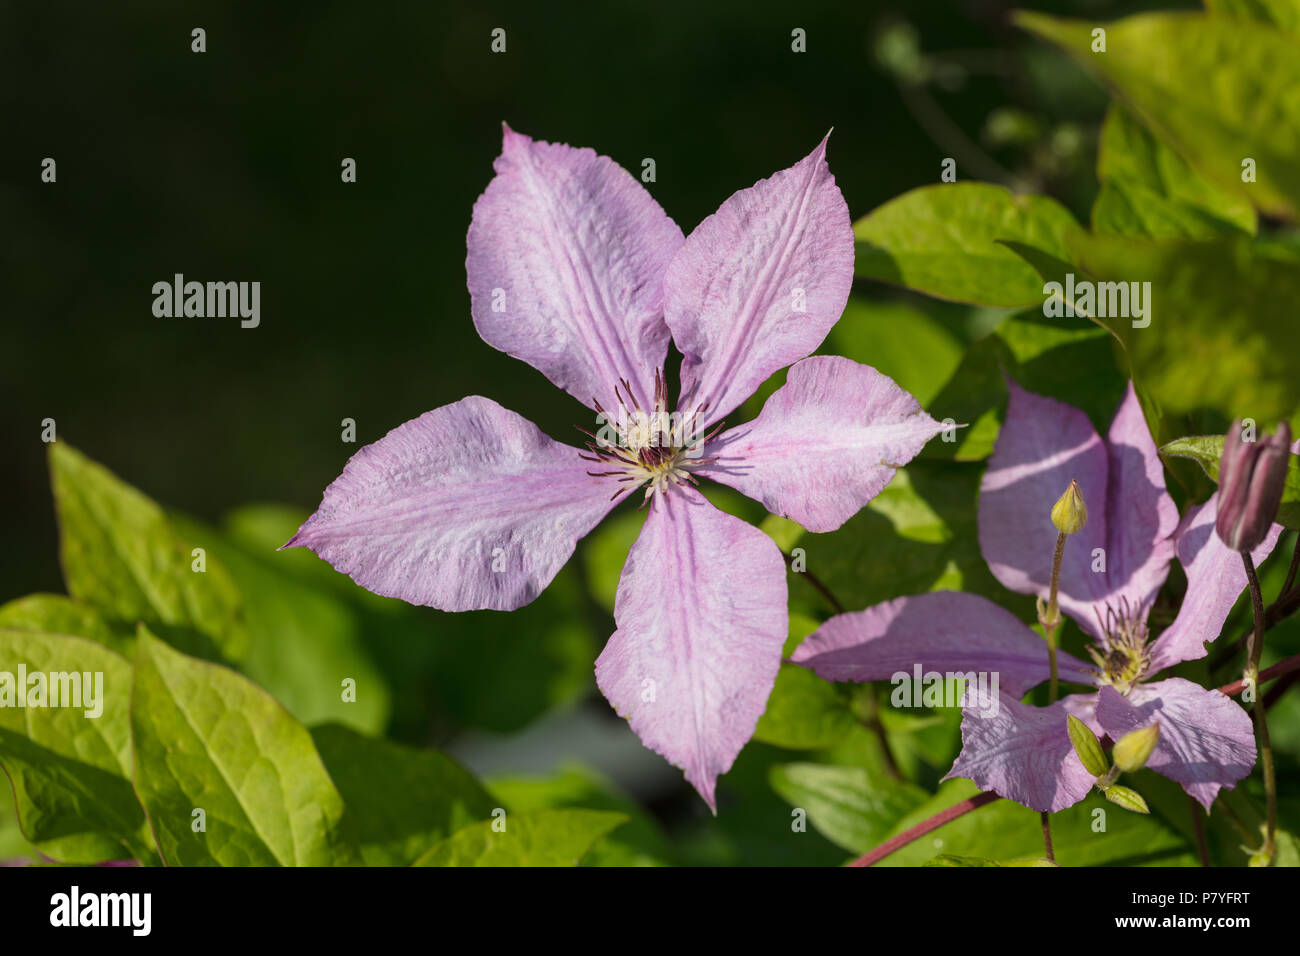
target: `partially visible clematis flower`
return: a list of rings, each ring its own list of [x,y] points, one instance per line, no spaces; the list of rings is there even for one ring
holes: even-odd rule
[[[1131,385],[1104,440],[1081,411],[1053,399],[1032,394],[1010,382],[1007,417],[981,483],[978,520],[981,551],[995,577],[1013,591],[1047,597],[1056,531],[1050,515],[1062,491],[1076,480],[1090,517],[1064,544],[1058,602],[1093,641],[1089,664],[1062,652],[1059,657],[1061,680],[1095,687],[1040,708],[1022,703],[1019,698],[1050,675],[1045,641],[1009,612],[981,596],[947,591],[906,597],[830,619],[798,648],[792,658],[827,679],[841,681],[883,680],[920,662],[929,670],[1000,673],[1001,702],[991,718],[968,706],[962,720],[963,748],[947,776],[970,778],[981,787],[1040,811],[1056,812],[1084,799],[1095,781],[1070,744],[1067,715],[1078,717],[1095,733],[1117,740],[1133,730],[1159,723],[1159,740],[1145,765],[1177,782],[1208,809],[1221,787],[1230,787],[1250,772],[1257,756],[1250,719],[1239,705],[1221,693],[1177,677],[1153,680],[1165,668],[1204,656],[1247,583],[1241,559],[1215,536],[1217,496],[1190,508],[1181,521],[1166,488],[1160,460]],[[1176,554],[1187,575],[1187,593],[1175,621],[1152,643],[1146,618]],[[1256,562],[1269,555],[1282,529],[1274,524],[1253,554]]]
[[[426,413],[358,452],[324,493],[323,503],[287,544],[306,546],[370,591],[449,611],[519,608],[536,598],[570,557],[576,545],[615,505],[643,487],[649,514],[623,568],[614,606],[617,628],[595,665],[597,685],[646,745],[676,765],[715,810],[715,784],[751,735],[775,680],[788,627],[785,566],[778,548],[764,533],[712,506],[694,487],[701,476],[725,483],[813,531],[832,531],[869,502],[941,427],[891,380],[870,368],[839,357],[804,358],[819,346],[847,303],[855,251],[848,210],[825,160],[826,140],[798,164],[731,196],[687,238],[632,175],[594,151],[533,140],[506,127],[495,176],[474,207],[466,260],[472,315],[483,341],[535,367],[599,416],[585,452],[553,441],[525,418],[477,395]],[[786,380],[751,423],[721,432],[722,422],[771,374],[792,364]],[[664,368],[670,337],[683,356],[676,412],[671,414]]]

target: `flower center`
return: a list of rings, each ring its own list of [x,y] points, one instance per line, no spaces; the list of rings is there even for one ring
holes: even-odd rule
[[[656,371],[653,400],[649,410],[643,408],[626,378],[622,382],[622,392],[615,388],[618,407],[609,412],[594,398],[598,429],[596,434],[578,426],[591,439],[586,444],[589,454],[580,453],[579,457],[603,466],[603,470],[587,472],[593,477],[612,477],[621,485],[610,499],[646,485],[643,508],[656,492],[663,493],[675,485],[697,482],[689,470],[717,459],[703,457],[703,446],[722,429],[722,422],[706,435],[700,435],[700,423],[709,403],[698,405],[688,414],[667,412],[667,387],[662,374]]]
[[[1126,598],[1122,598],[1117,608],[1107,604],[1104,616],[1097,614],[1102,634],[1097,646],[1088,648],[1088,652],[1097,666],[1101,683],[1112,685],[1124,695],[1147,673],[1150,662],[1148,646],[1149,632],[1144,615],[1139,608],[1131,606]]]

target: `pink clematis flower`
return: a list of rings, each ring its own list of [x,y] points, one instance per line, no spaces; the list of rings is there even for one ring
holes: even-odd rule
[[[1050,676],[1046,642],[1011,613],[976,594],[940,592],[902,598],[830,619],[798,648],[792,658],[828,680],[848,681],[884,680],[921,662],[927,670],[998,673],[1001,687],[997,708],[965,707],[962,723],[963,749],[947,776],[971,778],[980,787],[1040,811],[1060,811],[1086,797],[1094,781],[1075,754],[1067,732],[1067,713],[1115,741],[1128,732],[1158,721],[1161,738],[1147,766],[1173,780],[1208,809],[1221,787],[1230,787],[1250,772],[1257,756],[1250,718],[1236,701],[1178,677],[1151,681],[1162,670],[1205,655],[1247,582],[1241,559],[1215,536],[1217,494],[1180,517],[1165,487],[1162,465],[1131,385],[1104,440],[1079,409],[1023,390],[1009,380],[1010,400],[1005,423],[981,484],[978,521],[981,552],[997,579],[1011,590],[1047,598],[1056,530],[1049,519],[1053,503],[1077,479],[1090,516],[1084,529],[1066,539],[1059,589],[1059,605],[1093,640],[1090,665],[1063,652],[1057,656],[1061,680],[1097,688],[1040,708],[1021,703],[1020,697]],[[1187,575],[1188,591],[1175,621],[1151,643],[1146,619],[1176,554]],[[1271,552],[1282,529],[1275,523],[1253,555],[1257,563]]]
[[[517,608],[535,599],[570,557],[577,543],[620,501],[642,487],[649,514],[622,571],[615,604],[616,630],[595,665],[598,686],[645,744],[678,766],[712,808],[716,783],[751,735],[775,680],[788,627],[785,570],[780,550],[764,533],[712,506],[694,487],[699,476],[725,483],[814,531],[832,531],[872,499],[941,427],[891,380],[868,367],[837,357],[804,358],[817,348],[846,305],[852,279],[854,246],[848,210],[825,161],[825,140],[801,162],[731,196],[687,238],[632,175],[594,151],[536,141],[506,128],[495,176],[475,205],[468,237],[467,271],[472,315],[483,341],[531,365],[599,415],[585,452],[553,441],[525,418],[477,395],[426,413],[354,455],[289,545],[304,545],[372,592],[450,611]],[[725,432],[719,426],[769,375],[792,364],[786,381],[754,421]],[[670,415],[664,366],[670,337],[683,356],[677,414]]]

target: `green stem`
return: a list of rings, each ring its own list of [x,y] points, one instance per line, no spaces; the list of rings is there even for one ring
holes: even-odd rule
[[[1275,851],[1275,839],[1277,816],[1277,795],[1275,767],[1267,723],[1267,711],[1263,704],[1258,686],[1259,674],[1265,624],[1262,593],[1256,570],[1249,552],[1242,551],[1242,558],[1248,581],[1255,627],[1250,638],[1248,663],[1244,680],[1248,682],[1254,696],[1253,711],[1261,753],[1261,759],[1266,795],[1266,827],[1265,840],[1261,852],[1267,861],[1265,865],[1272,865]]]
[[[1067,535],[1063,532],[1058,535],[1053,558],[1048,604],[1045,612],[1040,617],[1040,623],[1043,627],[1048,646],[1050,675],[1049,692],[1049,704],[1056,702],[1058,695],[1058,660],[1056,634],[1060,624],[1060,616],[1058,600],[1060,572]]]
[[[1057,701],[1059,690],[1059,673],[1058,668],[1057,633],[1060,623],[1060,616],[1058,600],[1060,572],[1067,535],[1063,532],[1058,534],[1053,559],[1048,603],[1045,613],[1040,615],[1040,623],[1043,627],[1048,648],[1049,662],[1049,705]],[[1043,811],[1040,815],[1046,858],[1054,864],[1055,860],[1050,821],[1050,813]]]
[[[1203,820],[1204,814],[1200,805],[1189,795],[1188,800],[1199,861],[1202,867],[1208,867],[1212,866]]]
[[[1249,552],[1242,551],[1241,555],[1248,580],[1248,584],[1251,597],[1254,625],[1248,641],[1247,652],[1248,660],[1246,678],[1257,676],[1262,655],[1263,639],[1265,627],[1265,615],[1262,597],[1262,591],[1253,560]]]
[[[1049,692],[1049,704],[1054,703],[1058,696],[1058,659],[1056,635],[1058,629],[1050,627],[1047,631],[1047,639],[1049,658],[1050,675]]]

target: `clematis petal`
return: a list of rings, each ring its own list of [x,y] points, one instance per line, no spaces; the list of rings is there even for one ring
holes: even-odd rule
[[[1175,534],[1175,549],[1187,576],[1187,591],[1175,620],[1157,639],[1152,647],[1150,668],[1152,672],[1189,660],[1199,659],[1207,654],[1206,644],[1217,638],[1235,603],[1247,587],[1247,579],[1241,555],[1227,547],[1215,533],[1218,492],[1203,504],[1191,506],[1179,524]],[[1270,554],[1283,530],[1282,526],[1274,524],[1263,541],[1251,554],[1257,566]]]
[[[480,336],[492,346],[526,362],[589,407],[594,398],[610,409],[617,409],[614,391],[624,377],[636,388],[639,403],[652,401],[655,373],[662,368],[670,335],[663,319],[663,277],[669,262],[684,240],[681,231],[637,180],[610,159],[590,150],[537,141],[505,128],[501,155],[493,163],[497,173],[473,208],[466,264],[473,319]]]
[[[924,413],[915,398],[874,369],[841,357],[817,356],[798,362],[789,370],[787,382],[770,397],[756,420],[728,431],[707,446],[706,456],[718,459],[696,470],[763,503],[769,511],[790,518],[814,533],[835,530],[887,486],[898,468],[910,461],[943,426]]]
[[[535,599],[570,557],[577,542],[612,509],[609,483],[589,476],[576,450],[553,441],[529,421],[486,398],[473,396],[431,411],[400,426],[354,455],[324,494],[322,504],[285,546],[304,546],[372,592],[450,611],[517,608]]]
[[[1131,382],[1113,420],[1107,438],[1109,478],[1106,519],[1107,544],[1105,581],[1109,587],[1107,601],[1113,604],[1122,598],[1145,617],[1167,577],[1169,565],[1174,555],[1174,535],[1179,519],[1177,507],[1166,490],[1163,465]]]
[[[816,350],[844,309],[852,283],[854,243],[848,208],[825,160],[826,139],[811,154],[795,165],[732,195],[692,232],[670,265],[665,280],[665,319],[682,354],[682,396],[695,396],[683,411],[708,403],[702,422],[715,423],[742,403],[769,375]]]
[[[1108,462],[1106,447],[1085,415],[1073,406],[1026,391],[1008,378],[1009,402],[1005,420],[981,482],[978,510],[978,528],[981,551],[995,577],[1014,592],[1048,596],[1054,548],[1058,533],[1051,520],[1051,509],[1073,479],[1078,482],[1089,513],[1088,523],[1080,532],[1067,537],[1062,563],[1059,590],[1060,607],[1091,632],[1096,632],[1092,609],[1108,592],[1102,575],[1091,571],[1094,549],[1105,547]]]
[[[781,554],[772,540],[748,524],[720,511],[687,485],[654,497],[650,512],[624,566],[615,601],[616,630],[596,662],[596,683],[617,712],[625,717],[645,745],[685,771],[686,778],[714,810],[716,777],[726,772],[752,734],[775,681],[788,628],[786,571]]]
[[[1045,597],[1049,592],[1052,555],[1057,532],[1050,519],[1051,507],[1073,479],[1078,481],[1089,512],[1088,525],[1065,541],[1058,600],[1063,610],[1094,636],[1099,632],[1097,617],[1109,605],[1118,609],[1123,601],[1144,617],[1167,576],[1178,512],[1165,487],[1162,466],[1133,388],[1130,384],[1103,443],[1081,411],[1055,400],[1027,392],[1008,379],[1011,396],[1007,416],[981,486],[979,527],[981,550],[998,580],[1013,590]]]
[[[919,666],[923,673],[984,673],[997,676],[997,688],[1017,698],[1051,676],[1045,641],[1011,613],[982,597],[962,592],[942,591],[895,599],[863,610],[838,615],[827,621],[796,648],[790,659],[830,681],[892,680],[901,675],[912,677]],[[1058,672],[1063,681],[1090,684],[1094,679],[1085,664],[1062,651],[1058,655]]]
[[[1041,812],[1058,812],[1086,798],[1095,778],[1083,766],[1069,738],[1067,716],[1074,715],[1097,733],[1101,732],[1093,712],[1096,705],[1096,694],[1070,695],[1042,709],[1025,704],[1003,692],[996,714],[985,716],[982,711],[967,707],[962,714],[963,749],[945,779],[956,777],[970,778],[977,786]]]
[[[1099,724],[1114,741],[1127,732],[1158,723],[1160,727],[1159,742],[1145,766],[1181,784],[1186,792],[1208,809],[1222,786],[1230,789],[1251,771],[1257,757],[1251,717],[1235,702],[1217,690],[1209,690],[1179,677],[1133,687],[1127,699],[1109,686],[1100,690],[1096,714]]]

